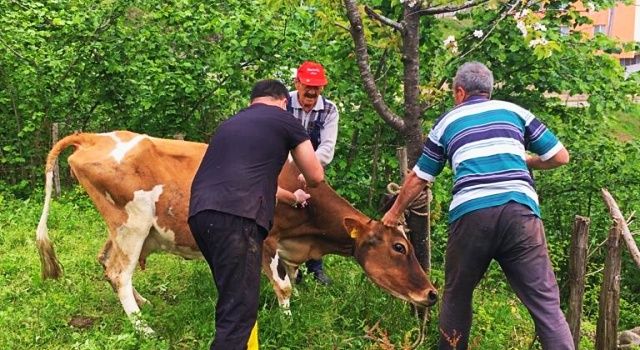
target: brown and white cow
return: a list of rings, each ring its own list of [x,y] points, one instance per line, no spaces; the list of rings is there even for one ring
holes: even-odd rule
[[[188,207],[191,182],[207,147],[207,144],[156,138],[124,131],[101,134],[80,133],[65,137],[54,146],[48,155],[46,169],[46,193],[43,211],[37,230],[37,242],[45,278],[61,276],[60,266],[47,233],[47,221],[51,200],[53,163],[66,147],[74,146],[75,150],[68,160],[72,172],[86,191],[105,220],[110,235],[97,258],[100,262],[126,313],[141,331],[152,332],[138,317],[141,305],[147,301],[132,286],[132,277],[137,264],[144,266],[145,258],[154,251],[167,251],[189,259],[202,257],[187,224]],[[412,246],[401,231],[383,226],[355,209],[324,182],[319,188],[309,189],[312,197],[308,206],[302,210],[281,204],[277,205],[273,228],[264,244],[263,270],[272,282],[281,306],[288,307],[292,278],[303,261],[331,253],[354,257],[371,279],[390,294],[418,305],[430,305],[435,302],[436,292],[415,258]],[[287,189],[294,190],[297,169],[291,163],[282,170],[278,184]]]

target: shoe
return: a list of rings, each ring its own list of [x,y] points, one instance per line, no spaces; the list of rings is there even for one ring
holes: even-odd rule
[[[313,272],[315,280],[321,284],[326,285],[330,285],[332,282],[330,278],[325,274],[323,270],[318,270],[320,271],[315,271]]]

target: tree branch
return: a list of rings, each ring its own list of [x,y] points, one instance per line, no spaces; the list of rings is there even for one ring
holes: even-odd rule
[[[515,0],[509,1],[497,14],[492,23],[489,23],[490,27],[479,41],[473,44],[473,46],[466,51],[459,55],[450,59],[445,65],[446,66],[462,60],[466,56],[481,46],[487,39],[492,33],[500,22],[504,20],[510,13],[512,13],[519,3],[519,1]],[[442,89],[447,82],[451,78],[444,76],[441,80],[437,85],[439,89]],[[427,109],[432,107],[434,105],[423,105],[421,112],[424,113]],[[513,3],[509,3],[513,1]]]
[[[37,68],[38,66],[36,62],[24,56],[23,56],[18,52],[13,49],[13,48],[0,38],[0,44],[6,48],[14,55],[20,59],[24,60],[25,61],[31,65],[32,67]]]
[[[609,210],[611,216],[614,221],[614,225],[618,226],[621,232],[622,232],[622,236],[628,248],[632,258],[635,263],[640,269],[640,252],[638,248],[626,222],[616,202],[612,196],[604,187],[601,191],[602,196]]]
[[[515,9],[519,2],[515,0],[511,6],[506,6],[500,11],[498,13],[493,23],[490,28],[479,41],[474,44],[471,48],[462,54],[453,59],[452,61],[459,61],[470,53],[477,49],[490,35],[494,31],[498,24],[502,21]]]
[[[429,8],[422,9],[415,12],[416,14],[425,15],[430,15],[454,12],[473,7],[487,2],[490,0],[470,0],[461,5],[448,5]]]
[[[400,23],[390,19],[376,12],[368,6],[365,6],[365,11],[367,15],[371,18],[376,20],[400,32],[403,32],[404,28],[404,26]]]
[[[347,27],[338,22],[333,23],[338,27],[345,30],[345,31],[350,32],[350,29]]]
[[[350,32],[354,42],[356,58],[362,80],[366,91],[375,109],[385,122],[398,131],[402,131],[405,127],[403,119],[398,116],[386,105],[376,84],[369,63],[369,59],[366,40],[364,34],[364,29],[358,8],[355,0],[344,0],[344,2],[351,28]]]

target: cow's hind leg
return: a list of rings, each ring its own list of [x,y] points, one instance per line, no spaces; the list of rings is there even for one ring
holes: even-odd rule
[[[139,305],[144,299],[133,288],[132,280],[133,274],[140,258],[145,241],[149,235],[156,215],[155,205],[162,193],[163,185],[156,185],[151,191],[138,190],[133,193],[133,199],[124,206],[127,216],[126,222],[108,222],[111,229],[110,237],[100,257],[101,262],[105,268],[105,275],[117,292],[120,301],[126,313],[137,330],[145,334],[150,334],[154,331],[141,319]]]
[[[115,235],[112,235],[105,245],[99,257],[99,261],[103,265],[106,277],[116,292],[125,312],[132,322],[135,328],[145,334],[150,334],[154,332],[140,317],[140,306],[146,301],[134,288],[132,282],[133,274],[137,265],[142,245],[149,231],[150,225],[138,226],[128,226],[125,224],[117,229]]]
[[[148,299],[145,298],[140,295],[135,288],[134,286],[133,289],[134,298],[138,307],[142,307],[145,304],[151,304]]]

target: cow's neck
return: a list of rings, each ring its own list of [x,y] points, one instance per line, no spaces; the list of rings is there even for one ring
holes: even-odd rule
[[[341,197],[326,183],[321,183],[318,187],[307,189],[311,196],[308,207],[299,210],[286,205],[279,205],[276,209],[276,220],[273,232],[278,235],[280,239],[293,239],[307,242],[324,254],[330,253],[344,255],[352,255],[355,243],[354,239],[350,236],[344,225],[344,218],[349,217],[365,221],[370,220],[367,216],[353,207],[345,199]],[[288,163],[284,168],[279,179],[279,185],[288,190],[293,191],[299,187],[297,180],[297,170]]]

